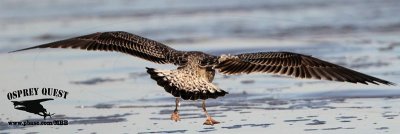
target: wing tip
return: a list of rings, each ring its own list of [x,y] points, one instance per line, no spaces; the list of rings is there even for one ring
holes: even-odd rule
[[[27,49],[20,49],[18,50],[10,51],[7,53],[13,53],[26,50]]]
[[[397,86],[397,84],[392,82],[386,81],[384,82],[386,83],[382,83],[389,86]]]
[[[397,86],[397,84],[392,82],[383,80],[384,81],[370,81],[358,82],[356,83],[361,83],[366,85],[370,84],[381,85],[393,86]]]
[[[8,52],[9,53],[13,53],[27,50],[38,48],[37,46],[33,47],[30,47],[16,50]]]

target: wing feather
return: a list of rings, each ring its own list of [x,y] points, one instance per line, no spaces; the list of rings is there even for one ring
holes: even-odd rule
[[[115,51],[124,53],[128,54],[148,60],[154,62],[162,64],[169,63],[177,65],[182,65],[186,58],[184,52],[178,51],[163,44],[140,36],[125,32],[121,31],[115,31],[113,32],[100,32],[77,37],[45,44],[27,48],[18,50],[11,52],[15,52],[39,48],[63,48],[82,49],[90,51],[96,51],[94,50],[105,51]]]
[[[366,84],[370,83],[375,84],[379,84],[394,85],[394,83],[368,75],[325,61],[306,55],[299,54],[295,53],[285,52],[262,52],[258,53],[251,53],[235,55],[231,56],[223,55],[219,57],[218,64],[214,68],[225,74],[238,74],[245,73],[262,72],[269,73],[292,76],[297,78],[318,79],[326,79],[326,80],[356,83],[361,83]]]

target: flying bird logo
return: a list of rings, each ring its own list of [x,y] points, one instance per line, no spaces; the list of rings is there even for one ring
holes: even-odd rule
[[[15,109],[21,110],[24,111],[35,114],[39,115],[44,117],[45,120],[48,115],[51,118],[52,115],[54,115],[54,113],[52,114],[45,109],[40,103],[46,101],[53,100],[55,100],[51,98],[47,98],[45,99],[28,100],[22,101],[12,101]]]

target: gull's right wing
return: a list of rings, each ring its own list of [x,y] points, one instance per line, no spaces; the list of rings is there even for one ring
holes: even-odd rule
[[[124,53],[132,55],[150,61],[157,63],[164,64],[171,63],[169,64],[182,65],[186,60],[186,52],[178,51],[163,44],[140,36],[125,32],[121,31],[116,31],[114,32],[100,32],[58,41],[36,46],[18,50],[12,51],[13,52],[21,51],[38,48],[63,48],[82,49],[90,51],[98,50],[101,51],[115,51]]]

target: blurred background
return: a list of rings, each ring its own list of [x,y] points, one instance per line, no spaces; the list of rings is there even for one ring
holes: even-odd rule
[[[225,38],[258,38],[287,39],[308,36],[308,40],[314,37],[350,34],[399,32],[400,19],[398,15],[400,2],[396,0],[387,0],[383,1],[377,0],[332,0],[328,1],[322,0],[255,0],[250,2],[246,0],[222,0],[218,1],[208,0],[203,1],[191,0],[157,0],[153,1],[143,0],[123,0],[109,1],[105,0],[85,1],[55,0],[39,0],[34,2],[22,0],[3,0],[0,5],[1,51],[4,52],[26,46],[31,46],[38,43],[52,41],[99,31],[112,31],[121,30],[134,33],[173,45],[177,42],[185,42],[209,40]]]
[[[174,98],[151,80],[145,72],[144,67],[171,69],[176,67],[159,65],[119,53],[101,52],[90,52],[75,50],[45,49],[33,50],[16,53],[6,53],[14,50],[91,33],[106,31],[126,31],[158,41],[180,50],[197,50],[216,55],[264,51],[288,51],[311,55],[371,75],[399,84],[400,38],[400,1],[396,0],[234,0],[98,0],[89,1],[67,0],[1,0],[0,5],[0,87],[3,94],[16,90],[33,87],[51,87],[69,91],[70,95],[66,100],[58,99],[46,103],[49,111],[57,114],[53,119],[66,119],[73,123],[67,126],[39,126],[17,127],[7,125],[7,121],[38,120],[42,118],[22,111],[15,111],[6,96],[2,94],[0,104],[6,108],[0,110],[0,130],[7,132],[49,132],[54,130],[70,132],[98,133],[100,128],[110,128],[102,132],[178,133],[185,132],[191,133],[196,132],[235,133],[247,132],[318,133],[395,133],[400,131],[394,124],[400,113],[399,86],[380,86],[309,80],[299,80],[281,76],[256,74],[252,75],[232,76],[217,75],[214,83],[230,93],[226,97],[208,101],[211,113],[222,124],[210,127],[202,126],[204,116],[200,109],[200,102],[182,101],[181,122],[175,123],[169,120],[174,104]]]

